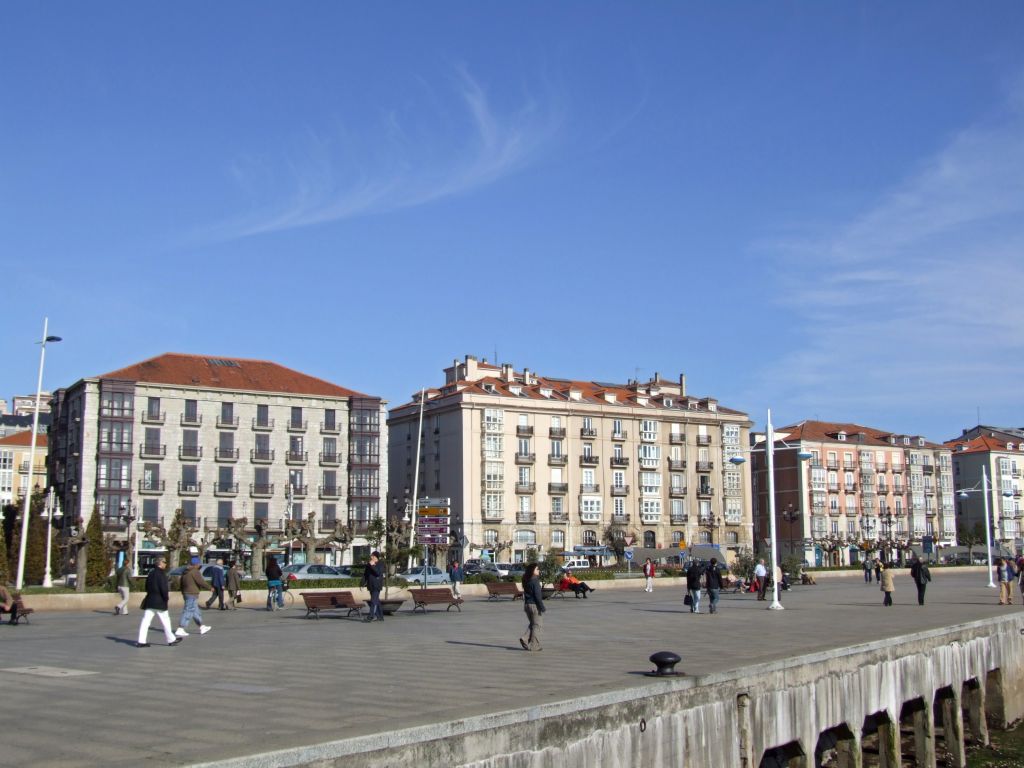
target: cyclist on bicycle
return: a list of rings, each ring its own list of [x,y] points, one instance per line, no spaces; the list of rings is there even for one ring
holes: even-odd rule
[[[276,605],[280,608],[284,608],[284,601],[282,587],[282,571],[274,556],[270,556],[266,568],[266,575],[268,588],[267,603],[267,610],[274,610],[273,602],[276,598]]]

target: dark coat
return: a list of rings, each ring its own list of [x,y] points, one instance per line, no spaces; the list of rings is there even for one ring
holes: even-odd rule
[[[168,579],[165,571],[160,568],[154,568],[148,575],[146,581],[146,596],[143,601],[142,608],[157,611],[166,611],[168,607],[169,591]]]
[[[543,598],[543,593],[540,578],[536,576],[523,585],[524,599],[524,605],[535,605],[538,609],[539,613],[543,614],[546,610]]]
[[[687,588],[689,590],[696,590],[701,588],[701,581],[704,571],[702,567],[698,562],[694,561],[689,567],[686,572]]]
[[[925,564],[915,561],[910,570],[910,574],[915,582],[919,585],[925,584],[931,581],[930,571]]]
[[[462,567],[458,567],[449,568],[449,577],[452,582],[464,582],[464,573]]]
[[[180,587],[184,596],[198,596],[201,591],[210,591],[212,588],[205,580],[202,576],[200,566],[194,565],[184,572],[180,578]]]
[[[226,584],[229,591],[239,591],[241,584],[241,573],[235,568],[228,569],[226,580]]]
[[[225,585],[224,570],[218,567],[213,570],[210,583],[214,589],[223,589]]]
[[[282,576],[282,571],[278,563],[276,561],[267,565],[265,575],[268,580],[281,580]]]
[[[709,565],[706,570],[706,585],[708,590],[720,590],[722,587],[722,574],[720,569],[717,564],[713,566]]]
[[[367,563],[364,569],[363,578],[363,582],[368,589],[372,592],[379,592],[383,587],[384,583],[383,568],[380,562],[373,564]]]

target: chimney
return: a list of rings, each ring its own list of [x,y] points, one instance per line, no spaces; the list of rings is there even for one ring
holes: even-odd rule
[[[523,381],[524,385],[528,386],[532,385],[531,372],[529,368],[524,368],[523,375]]]
[[[510,382],[514,380],[514,375],[513,366],[510,364],[506,363],[501,365],[502,379],[507,382]]]
[[[680,396],[685,397],[686,395],[686,377],[684,373],[680,373],[679,378]]]

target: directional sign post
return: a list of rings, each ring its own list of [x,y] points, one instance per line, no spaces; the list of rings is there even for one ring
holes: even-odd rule
[[[627,563],[627,574],[631,574],[631,563],[634,556],[634,552],[632,546],[627,546],[624,551],[624,555]]]

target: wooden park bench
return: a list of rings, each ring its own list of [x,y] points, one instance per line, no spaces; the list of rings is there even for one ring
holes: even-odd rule
[[[365,604],[361,601],[355,599],[351,591],[334,591],[330,592],[300,592],[307,610],[306,618],[312,616],[318,619],[321,611],[334,610],[346,610],[346,616],[351,616],[353,612],[359,615]]]
[[[26,624],[30,623],[28,617],[31,614],[35,612],[35,609],[26,607],[23,602],[21,594],[16,594],[14,597],[15,604],[12,619],[10,623],[17,625],[24,617]],[[0,615],[5,612],[0,606]]]
[[[427,605],[436,604],[446,604],[449,611],[451,607],[456,607],[459,612],[461,612],[461,605],[464,599],[455,597],[449,588],[445,587],[437,588],[416,588],[410,589],[410,594],[414,603],[413,613],[420,608],[425,614]]]
[[[486,586],[488,594],[488,599],[498,599],[505,596],[509,596],[514,600],[523,598],[523,593],[517,584],[513,582],[486,582]]]

